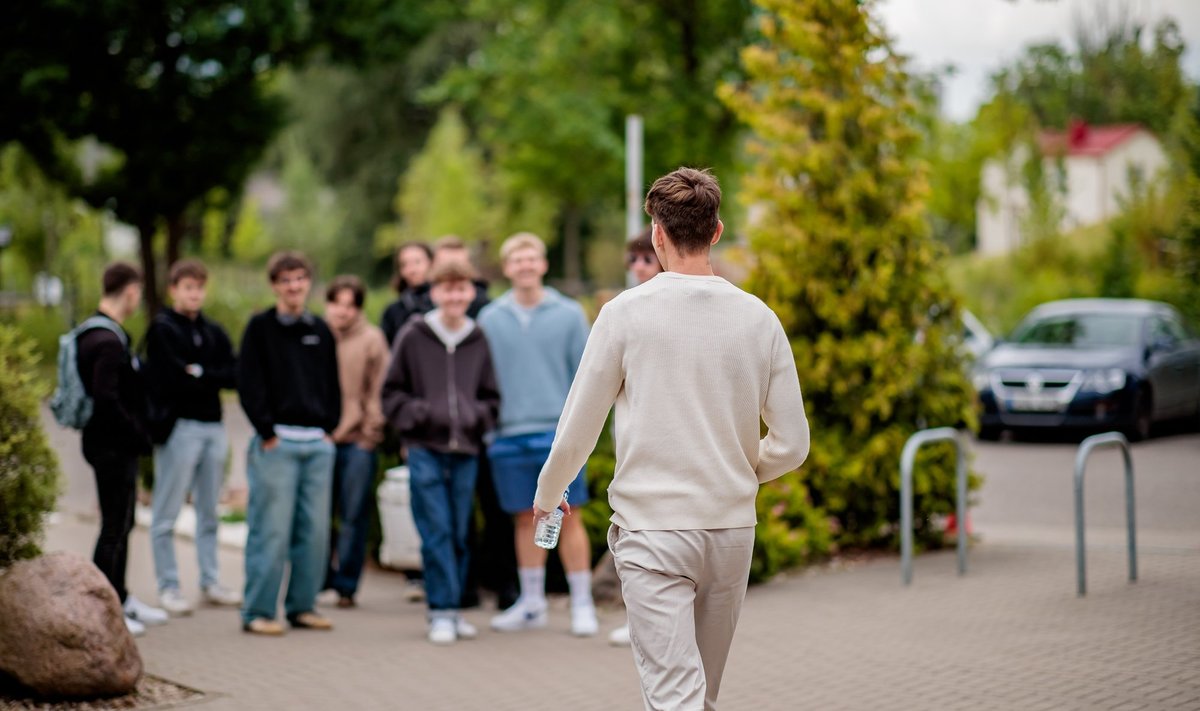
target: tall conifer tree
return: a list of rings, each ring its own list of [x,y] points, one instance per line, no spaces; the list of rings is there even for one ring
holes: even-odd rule
[[[722,87],[721,96],[754,133],[749,149],[754,165],[741,196],[751,209],[750,243],[757,260],[747,286],[777,311],[793,343],[815,441],[802,478],[787,477],[760,496],[760,575],[820,552],[822,522],[828,522],[836,544],[877,545],[897,541],[899,460],[905,439],[920,428],[973,423],[974,399],[957,337],[961,329],[958,306],[942,274],[941,251],[929,233],[924,215],[927,190],[926,167],[918,159],[917,108],[903,58],[895,54],[873,14],[871,0],[757,0],[761,39],[742,51],[746,82]],[[939,538],[929,517],[954,511],[953,451],[931,446],[918,460],[915,486],[918,535],[928,543]]]

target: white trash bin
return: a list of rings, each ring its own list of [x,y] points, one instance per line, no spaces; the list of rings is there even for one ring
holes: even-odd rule
[[[380,552],[380,563],[385,567],[403,570],[422,570],[421,542],[412,513],[408,466],[399,466],[386,470],[384,481],[378,486],[377,495],[382,533]]]

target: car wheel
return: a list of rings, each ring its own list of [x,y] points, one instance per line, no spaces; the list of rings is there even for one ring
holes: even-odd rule
[[[1000,439],[1002,432],[1002,428],[995,426],[981,426],[978,435],[978,439],[984,441],[997,441]]]
[[[1125,434],[1131,442],[1141,441],[1151,438],[1153,426],[1153,411],[1151,394],[1145,390],[1140,390],[1136,396],[1134,408],[1133,421]]]

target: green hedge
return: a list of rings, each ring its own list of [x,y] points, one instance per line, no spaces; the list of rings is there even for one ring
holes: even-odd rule
[[[59,483],[58,463],[41,428],[39,406],[48,389],[38,375],[35,344],[12,327],[0,325],[0,503],[0,569],[16,561],[38,556],[45,515],[53,510],[57,498]]]

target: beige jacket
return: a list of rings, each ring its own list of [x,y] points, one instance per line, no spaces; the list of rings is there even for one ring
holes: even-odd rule
[[[385,419],[382,412],[381,388],[389,366],[390,355],[384,335],[380,329],[368,323],[361,316],[345,331],[333,330],[337,345],[337,357],[342,399],[341,419],[332,437],[337,444],[354,443],[371,450],[382,441]]]

